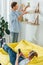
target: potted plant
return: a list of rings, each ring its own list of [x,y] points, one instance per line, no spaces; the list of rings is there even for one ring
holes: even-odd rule
[[[8,28],[8,22],[5,21],[3,17],[1,17],[0,20],[0,47],[2,47],[3,41],[6,39],[4,38],[3,38],[6,32],[9,36],[10,32]]]

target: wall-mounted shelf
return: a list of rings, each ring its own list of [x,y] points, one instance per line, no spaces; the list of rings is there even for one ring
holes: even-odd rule
[[[32,14],[38,14],[35,16],[37,16],[35,20],[34,19],[34,23],[27,21],[28,24],[35,25],[39,25],[39,16],[40,12],[39,7],[39,2],[35,10],[32,10],[27,13]]]
[[[31,10],[27,13],[32,14],[40,14],[40,12],[38,11]]]
[[[27,24],[35,25],[39,25],[41,24],[37,24],[30,22],[26,21]]]

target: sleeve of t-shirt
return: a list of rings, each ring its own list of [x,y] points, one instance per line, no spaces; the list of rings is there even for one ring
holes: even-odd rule
[[[19,15],[23,14],[23,12],[18,11],[18,15]]]
[[[19,64],[20,65],[25,65],[30,61],[27,59],[22,60]]]

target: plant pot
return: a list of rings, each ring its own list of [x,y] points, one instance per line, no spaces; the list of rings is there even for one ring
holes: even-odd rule
[[[5,42],[6,42],[5,38],[0,38],[0,49]]]
[[[0,48],[2,47],[3,41],[2,43],[2,38],[0,38]]]

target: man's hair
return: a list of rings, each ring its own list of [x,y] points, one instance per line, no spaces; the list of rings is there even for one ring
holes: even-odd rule
[[[11,4],[11,8],[15,7],[17,3],[18,2],[12,2]]]
[[[29,56],[31,59],[35,56],[38,57],[38,56],[37,52],[36,52],[32,50],[29,54]]]

